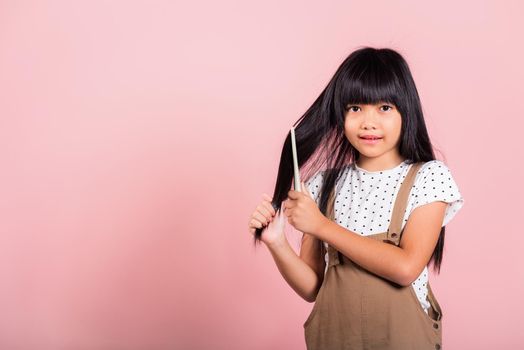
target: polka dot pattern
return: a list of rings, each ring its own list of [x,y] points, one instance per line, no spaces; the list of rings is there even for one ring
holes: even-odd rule
[[[351,231],[364,236],[384,232],[388,229],[396,197],[411,165],[404,161],[393,168],[380,171],[367,171],[354,164],[347,165],[337,183],[337,187],[335,202],[335,219],[337,223]],[[448,224],[464,204],[464,200],[452,175],[449,168],[440,160],[433,160],[425,163],[419,170],[410,193],[402,224],[403,229],[412,211],[421,206],[436,201],[444,201],[448,204],[442,226]],[[427,265],[412,285],[421,304],[426,313],[430,305],[427,299],[427,285],[429,275]],[[319,171],[306,182],[306,186],[318,205],[319,201],[319,192],[323,181],[324,171]],[[328,258],[326,253],[326,263]]]

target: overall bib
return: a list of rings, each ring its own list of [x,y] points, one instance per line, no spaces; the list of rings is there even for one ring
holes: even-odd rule
[[[304,324],[305,339],[308,350],[389,349],[409,350],[441,349],[442,329],[442,311],[428,283],[428,300],[431,305],[426,315],[411,284],[407,286],[401,286],[364,269],[339,252],[328,244],[328,267],[312,310]],[[401,227],[411,189],[418,170],[424,163],[414,163],[402,182],[396,198],[388,231],[370,235],[364,237],[399,246],[402,233]],[[328,217],[334,221],[333,203],[335,195],[332,191],[327,210]]]

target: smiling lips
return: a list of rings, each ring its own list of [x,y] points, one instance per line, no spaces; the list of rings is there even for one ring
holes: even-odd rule
[[[361,135],[360,138],[369,139],[380,139],[381,137],[374,135]]]
[[[382,138],[378,136],[372,135],[363,135],[358,137],[363,141],[364,145],[365,144],[373,145],[378,143]]]

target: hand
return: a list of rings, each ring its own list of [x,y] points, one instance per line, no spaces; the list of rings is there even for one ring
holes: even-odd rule
[[[264,228],[262,232],[261,239],[267,246],[282,242],[286,240],[285,231],[284,232],[285,222],[283,211],[283,205],[281,204],[280,210],[276,213],[271,203],[272,198],[265,194],[263,196],[264,200],[259,204],[251,216],[248,224],[250,233],[254,236],[255,234],[256,228]]]
[[[302,192],[291,190],[288,193],[288,198],[285,202],[284,207],[285,211],[284,212],[288,219],[288,222],[296,229],[304,233],[307,233],[314,236],[319,232],[327,219],[320,211],[315,201],[307,189],[307,188],[303,182],[301,182],[301,186]]]

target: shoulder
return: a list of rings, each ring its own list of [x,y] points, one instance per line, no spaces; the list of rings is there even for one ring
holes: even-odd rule
[[[440,170],[442,172],[447,171],[445,172],[450,172],[449,168],[443,161],[439,160],[432,160],[424,163],[422,165],[418,171],[419,175],[420,173],[424,173],[426,174],[431,171],[436,171]]]
[[[435,182],[435,185],[439,186],[447,184],[454,183],[453,176],[451,170],[443,161],[439,160],[433,160],[426,162],[418,169],[417,174],[415,180],[415,186],[424,183]]]
[[[443,161],[439,160],[432,160],[422,164],[418,170],[415,180],[415,184],[419,184],[424,182],[433,181],[440,181],[440,184],[445,183],[450,181],[454,181],[450,169]]]
[[[443,162],[439,160],[434,160],[424,163],[418,171],[409,201],[412,205],[412,209],[436,201],[442,201],[450,204],[447,210],[444,224],[448,223],[454,215],[464,205],[464,199],[449,167]]]

